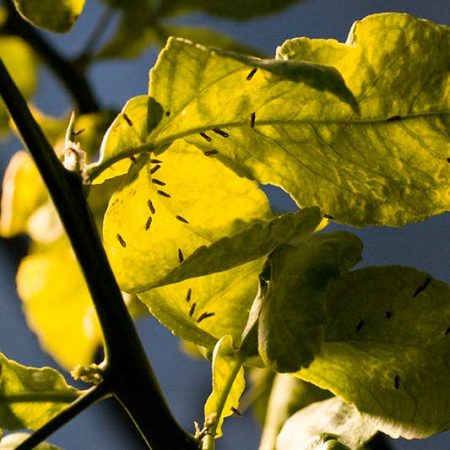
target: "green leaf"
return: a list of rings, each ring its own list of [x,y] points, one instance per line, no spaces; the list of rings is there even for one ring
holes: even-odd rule
[[[146,140],[148,132],[162,119],[163,112],[161,106],[146,96],[138,96],[128,100],[121,112],[115,119],[110,126],[105,135],[100,148],[100,157],[98,162],[92,165],[92,171],[98,171],[97,166],[100,165],[102,169],[106,169],[101,175],[92,177],[95,184],[103,183],[105,180],[123,175],[127,173],[130,167],[131,160],[128,158],[136,152],[134,148],[139,148]]]
[[[377,432],[376,428],[370,421],[364,420],[356,408],[343,402],[341,399],[335,397],[312,404],[293,415],[285,424],[277,440],[277,449],[284,450],[315,450],[340,449],[357,450]]]
[[[143,291],[160,284],[201,246],[210,244],[222,238],[242,231],[257,220],[268,218],[270,214],[269,205],[264,194],[255,183],[239,177],[211,157],[206,157],[191,146],[182,143],[173,145],[164,155],[160,162],[152,162],[148,155],[142,155],[131,168],[121,188],[112,195],[104,221],[103,237],[110,261],[122,289],[128,292]],[[220,179],[221,189],[215,189]],[[183,279],[172,277],[171,282]]]
[[[212,349],[218,339],[227,334],[231,335],[238,344],[246,322],[249,310],[258,289],[258,275],[264,262],[262,258],[226,271],[187,280],[147,291],[138,294],[139,299],[147,305],[152,315],[156,317],[161,323],[179,337],[202,346],[208,349]],[[204,319],[200,319],[204,313],[215,314]]]
[[[279,247],[269,256],[270,278],[266,295],[262,302],[258,328],[258,344],[259,352],[263,360],[269,367],[278,372],[296,372],[302,367],[308,367],[319,351],[323,340],[326,321],[326,300],[329,283],[356,264],[361,258],[362,245],[357,237],[347,232],[339,231],[337,232],[318,235],[309,238],[296,247],[288,246]]]
[[[354,25],[346,44],[330,40],[305,39],[289,41],[278,50],[278,61],[249,59],[202,47],[183,40],[172,39],[161,53],[157,64],[151,72],[150,94],[163,109],[170,112],[148,136],[146,149],[159,153],[175,139],[188,141],[203,150],[218,149],[220,160],[242,175],[262,183],[282,186],[301,206],[318,205],[337,221],[359,226],[371,224],[397,226],[447,211],[450,205],[449,126],[450,99],[448,94],[449,28],[403,14],[391,13],[370,16]],[[214,134],[215,127],[224,130],[229,134],[228,140]],[[206,142],[200,132],[212,137],[212,142]],[[118,154],[105,156],[105,161]],[[125,154],[133,149],[123,148]]]
[[[45,350],[50,353],[61,366],[68,370],[72,369],[77,365],[87,365],[92,362],[97,347],[101,342],[101,334],[92,302],[88,290],[76,259],[66,239],[62,239],[52,244],[38,247],[32,253],[23,259],[19,267],[17,278],[18,293],[23,302],[24,311],[30,328],[38,335],[40,343]]]
[[[0,440],[0,450],[13,450],[26,439],[31,435],[27,433],[20,432],[22,433],[13,433],[8,435],[4,437]],[[34,449],[39,450],[60,450],[60,447],[55,446],[55,445],[44,442],[34,447]]]
[[[10,360],[0,353],[0,428],[11,430],[27,428],[33,430],[39,428],[64,409],[80,395],[80,391],[68,385],[61,374],[54,369],[48,367],[40,368],[27,367]]]
[[[240,337],[246,322],[249,310],[258,288],[258,276],[264,261],[259,259],[252,262],[244,264],[230,270],[188,280],[139,293],[138,296],[160,322],[179,337],[202,346],[208,349],[212,349],[219,338],[228,334],[233,337],[234,342],[239,343]],[[198,322],[203,313],[215,314]]]
[[[412,268],[393,266],[389,267],[370,267],[352,272],[335,281],[329,291],[328,305],[329,321],[322,350],[308,369],[302,369],[297,375],[303,379],[331,391],[357,407],[362,414],[371,418],[379,429],[393,437],[424,438],[448,429],[450,422],[450,286]]]
[[[17,37],[7,36],[0,36],[0,54],[3,61],[22,94],[27,98],[31,96],[35,90],[37,81],[37,59],[29,46],[21,39]],[[4,105],[2,100],[0,100],[0,135],[4,134],[8,129],[8,124],[9,116]]]
[[[299,3],[299,0],[260,0],[256,2],[253,0],[236,0],[220,1],[198,0],[161,0],[159,10],[161,15],[170,15],[198,11],[205,12],[215,16],[224,17],[241,20],[245,20],[254,17],[266,15],[279,11],[295,3]]]
[[[39,2],[32,0],[14,0],[14,4],[21,15],[30,22],[37,26],[53,32],[68,32],[82,12],[84,6],[85,0],[39,0]]]
[[[217,343],[214,349],[212,363],[212,393],[208,398],[204,408],[205,420],[205,424],[208,428],[210,433],[217,439],[222,435],[222,426],[224,418],[234,414],[233,409],[238,410],[239,402],[241,396],[245,388],[244,370],[242,366],[243,362],[242,358],[233,346],[233,340],[231,336],[227,335],[220,339]]]
[[[290,375],[282,374],[276,374],[270,396],[259,450],[274,450],[278,434],[288,418],[298,411],[313,403],[330,397],[331,394],[327,391],[322,390],[312,384],[304,382]]]

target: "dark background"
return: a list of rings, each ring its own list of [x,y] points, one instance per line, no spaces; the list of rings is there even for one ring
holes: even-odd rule
[[[235,37],[269,55],[273,55],[276,47],[286,39],[299,36],[334,38],[344,42],[353,21],[375,12],[396,11],[406,12],[444,24],[450,25],[450,6],[448,0],[409,1],[405,0],[352,0],[348,1],[310,0],[298,4],[275,16],[239,23],[198,14],[178,19],[180,23],[209,26]],[[138,322],[138,328],[170,406],[183,426],[192,430],[193,421],[202,419],[203,404],[210,391],[210,367],[207,362],[189,359],[179,350],[178,341],[152,318],[146,318]],[[428,272],[446,282],[450,282],[450,215],[446,214],[420,224],[410,225],[401,229],[379,228],[368,228],[355,231],[365,244],[364,264],[406,264]],[[26,326],[16,294],[14,281],[17,261],[11,248],[12,243],[0,240],[0,350],[10,358],[27,365],[40,366],[44,365],[57,366],[50,357],[41,351],[35,338]],[[88,449],[131,450],[144,448],[130,432],[111,402],[105,402],[90,409],[52,436],[50,441],[69,450]],[[110,61],[96,65],[88,76],[103,103],[120,109],[128,98],[147,92],[148,70],[154,65],[157,49],[150,49],[139,58],[128,61]],[[260,430],[248,412],[241,418],[231,418],[225,423],[224,436],[217,444],[218,450],[257,450]],[[89,32],[101,13],[102,6],[89,0],[82,16],[72,32],[67,35],[48,35],[49,39],[66,54],[73,54],[82,48]],[[35,103],[47,113],[60,114],[70,110],[70,103],[66,93],[61,90],[58,83],[47,70],[41,68],[39,89],[34,99]],[[410,442],[402,440],[393,441],[393,447],[398,450],[450,450],[450,436],[448,432],[427,440]],[[1,143],[0,168],[2,173],[12,153],[21,147],[17,140]],[[277,210],[288,210],[294,207],[289,197],[271,189],[271,199]],[[113,21],[109,34],[117,21]]]

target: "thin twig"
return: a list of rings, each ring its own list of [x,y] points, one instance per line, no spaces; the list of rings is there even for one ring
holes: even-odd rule
[[[70,421],[80,413],[96,402],[105,398],[110,394],[105,383],[101,383],[88,390],[85,394],[81,396],[72,403],[64,410],[32,434],[19,445],[15,450],[30,450],[42,442],[52,434]]]
[[[100,111],[100,107],[98,102],[90,85],[85,76],[78,66],[62,56],[55,49],[34,27],[20,17],[16,10],[12,0],[5,0],[4,3],[8,11],[8,15],[7,19],[0,30],[3,34],[15,35],[22,38],[41,58],[43,62],[51,69],[70,94],[78,110],[81,114]]]

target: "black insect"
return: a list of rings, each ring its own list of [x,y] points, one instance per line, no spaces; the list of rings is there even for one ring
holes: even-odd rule
[[[171,196],[171,195],[161,190],[157,190],[157,193],[162,196],[168,198],[172,197]]]
[[[205,156],[210,156],[220,153],[217,150],[213,149],[212,150],[206,151],[204,153]]]
[[[162,162],[161,160],[155,159],[150,159],[150,163],[155,164],[161,164]]]
[[[193,289],[189,288],[186,295],[186,302],[190,302],[192,294],[192,290]]]
[[[363,327],[365,323],[364,319],[363,321],[362,319],[357,325],[356,327],[356,331],[359,332]]]
[[[156,211],[153,204],[151,200],[149,199],[147,202],[147,204],[152,214],[155,214]]]
[[[257,68],[253,68],[249,73],[246,78],[249,82],[251,80],[257,71]]]
[[[120,244],[123,248],[126,248],[127,245],[125,241],[121,235],[120,234],[116,234],[116,237]]]
[[[152,216],[149,216],[146,222],[145,226],[145,230],[147,231],[149,230],[152,223]]]
[[[324,216],[326,218],[332,220],[334,220],[334,217],[330,215],[325,213]]]
[[[203,137],[207,142],[211,142],[212,140],[212,138],[205,133],[204,132],[200,132],[202,133],[199,133],[201,137]]]
[[[157,185],[164,186],[166,185],[166,183],[158,179],[154,178],[152,179],[152,183]]]
[[[450,163],[450,157],[449,157],[447,158],[446,159],[447,163]]]
[[[231,407],[231,411],[238,416],[242,416],[241,412],[237,409],[235,407]]]
[[[166,111],[165,114],[165,116],[169,117],[171,114],[171,112],[170,111]]]
[[[446,335],[450,334],[450,327],[448,327],[444,334],[445,335]]]
[[[388,122],[393,121],[397,121],[401,119],[401,116],[397,115],[392,117],[391,117],[387,119]]]
[[[161,165],[157,165],[150,170],[150,174],[153,174],[157,172],[161,167]]]
[[[224,131],[219,128],[214,128],[212,131],[217,134],[225,138],[229,137],[229,134],[228,133]]]
[[[385,312],[385,316],[387,319],[391,319],[393,317],[393,313],[391,311],[387,311]]]
[[[132,162],[135,163],[137,160],[135,156],[134,155],[130,155],[129,157]]]
[[[196,305],[196,303],[194,302],[191,307],[189,311],[189,316],[192,317],[195,311]]]
[[[182,222],[187,224],[189,223],[188,220],[187,220],[183,217],[179,215],[176,215],[176,219],[177,219]]]
[[[178,258],[180,263],[182,263],[184,260],[184,256],[181,249],[179,247],[178,252]]]
[[[429,276],[427,276],[427,277],[421,285],[417,287],[417,288],[412,297],[414,297],[413,298],[417,296],[426,289],[432,280],[433,279]]]
[[[123,113],[123,117],[124,119],[131,128],[133,126],[133,122],[132,121],[126,113]]]
[[[395,389],[399,389],[400,385],[400,378],[397,374],[394,379],[394,385]]]
[[[75,131],[74,131],[70,134],[74,137],[77,136],[81,134],[85,131],[85,128],[82,128],[82,129]]]
[[[215,315],[215,313],[214,312],[208,313],[209,312],[204,312],[198,317],[197,322],[198,323],[199,323],[206,319]]]
[[[254,128],[256,119],[256,114],[254,111],[252,114],[251,112],[250,119],[250,127],[253,128]]]

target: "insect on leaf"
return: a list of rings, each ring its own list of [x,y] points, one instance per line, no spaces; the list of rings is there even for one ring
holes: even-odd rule
[[[331,284],[327,301],[328,323],[325,341],[320,352],[309,367],[298,372],[298,376],[338,395],[348,402],[356,406],[363,416],[371,419],[379,429],[393,437],[424,438],[448,429],[450,421],[450,393],[449,389],[450,367],[450,286],[415,269],[398,266],[369,267],[346,274]]]

